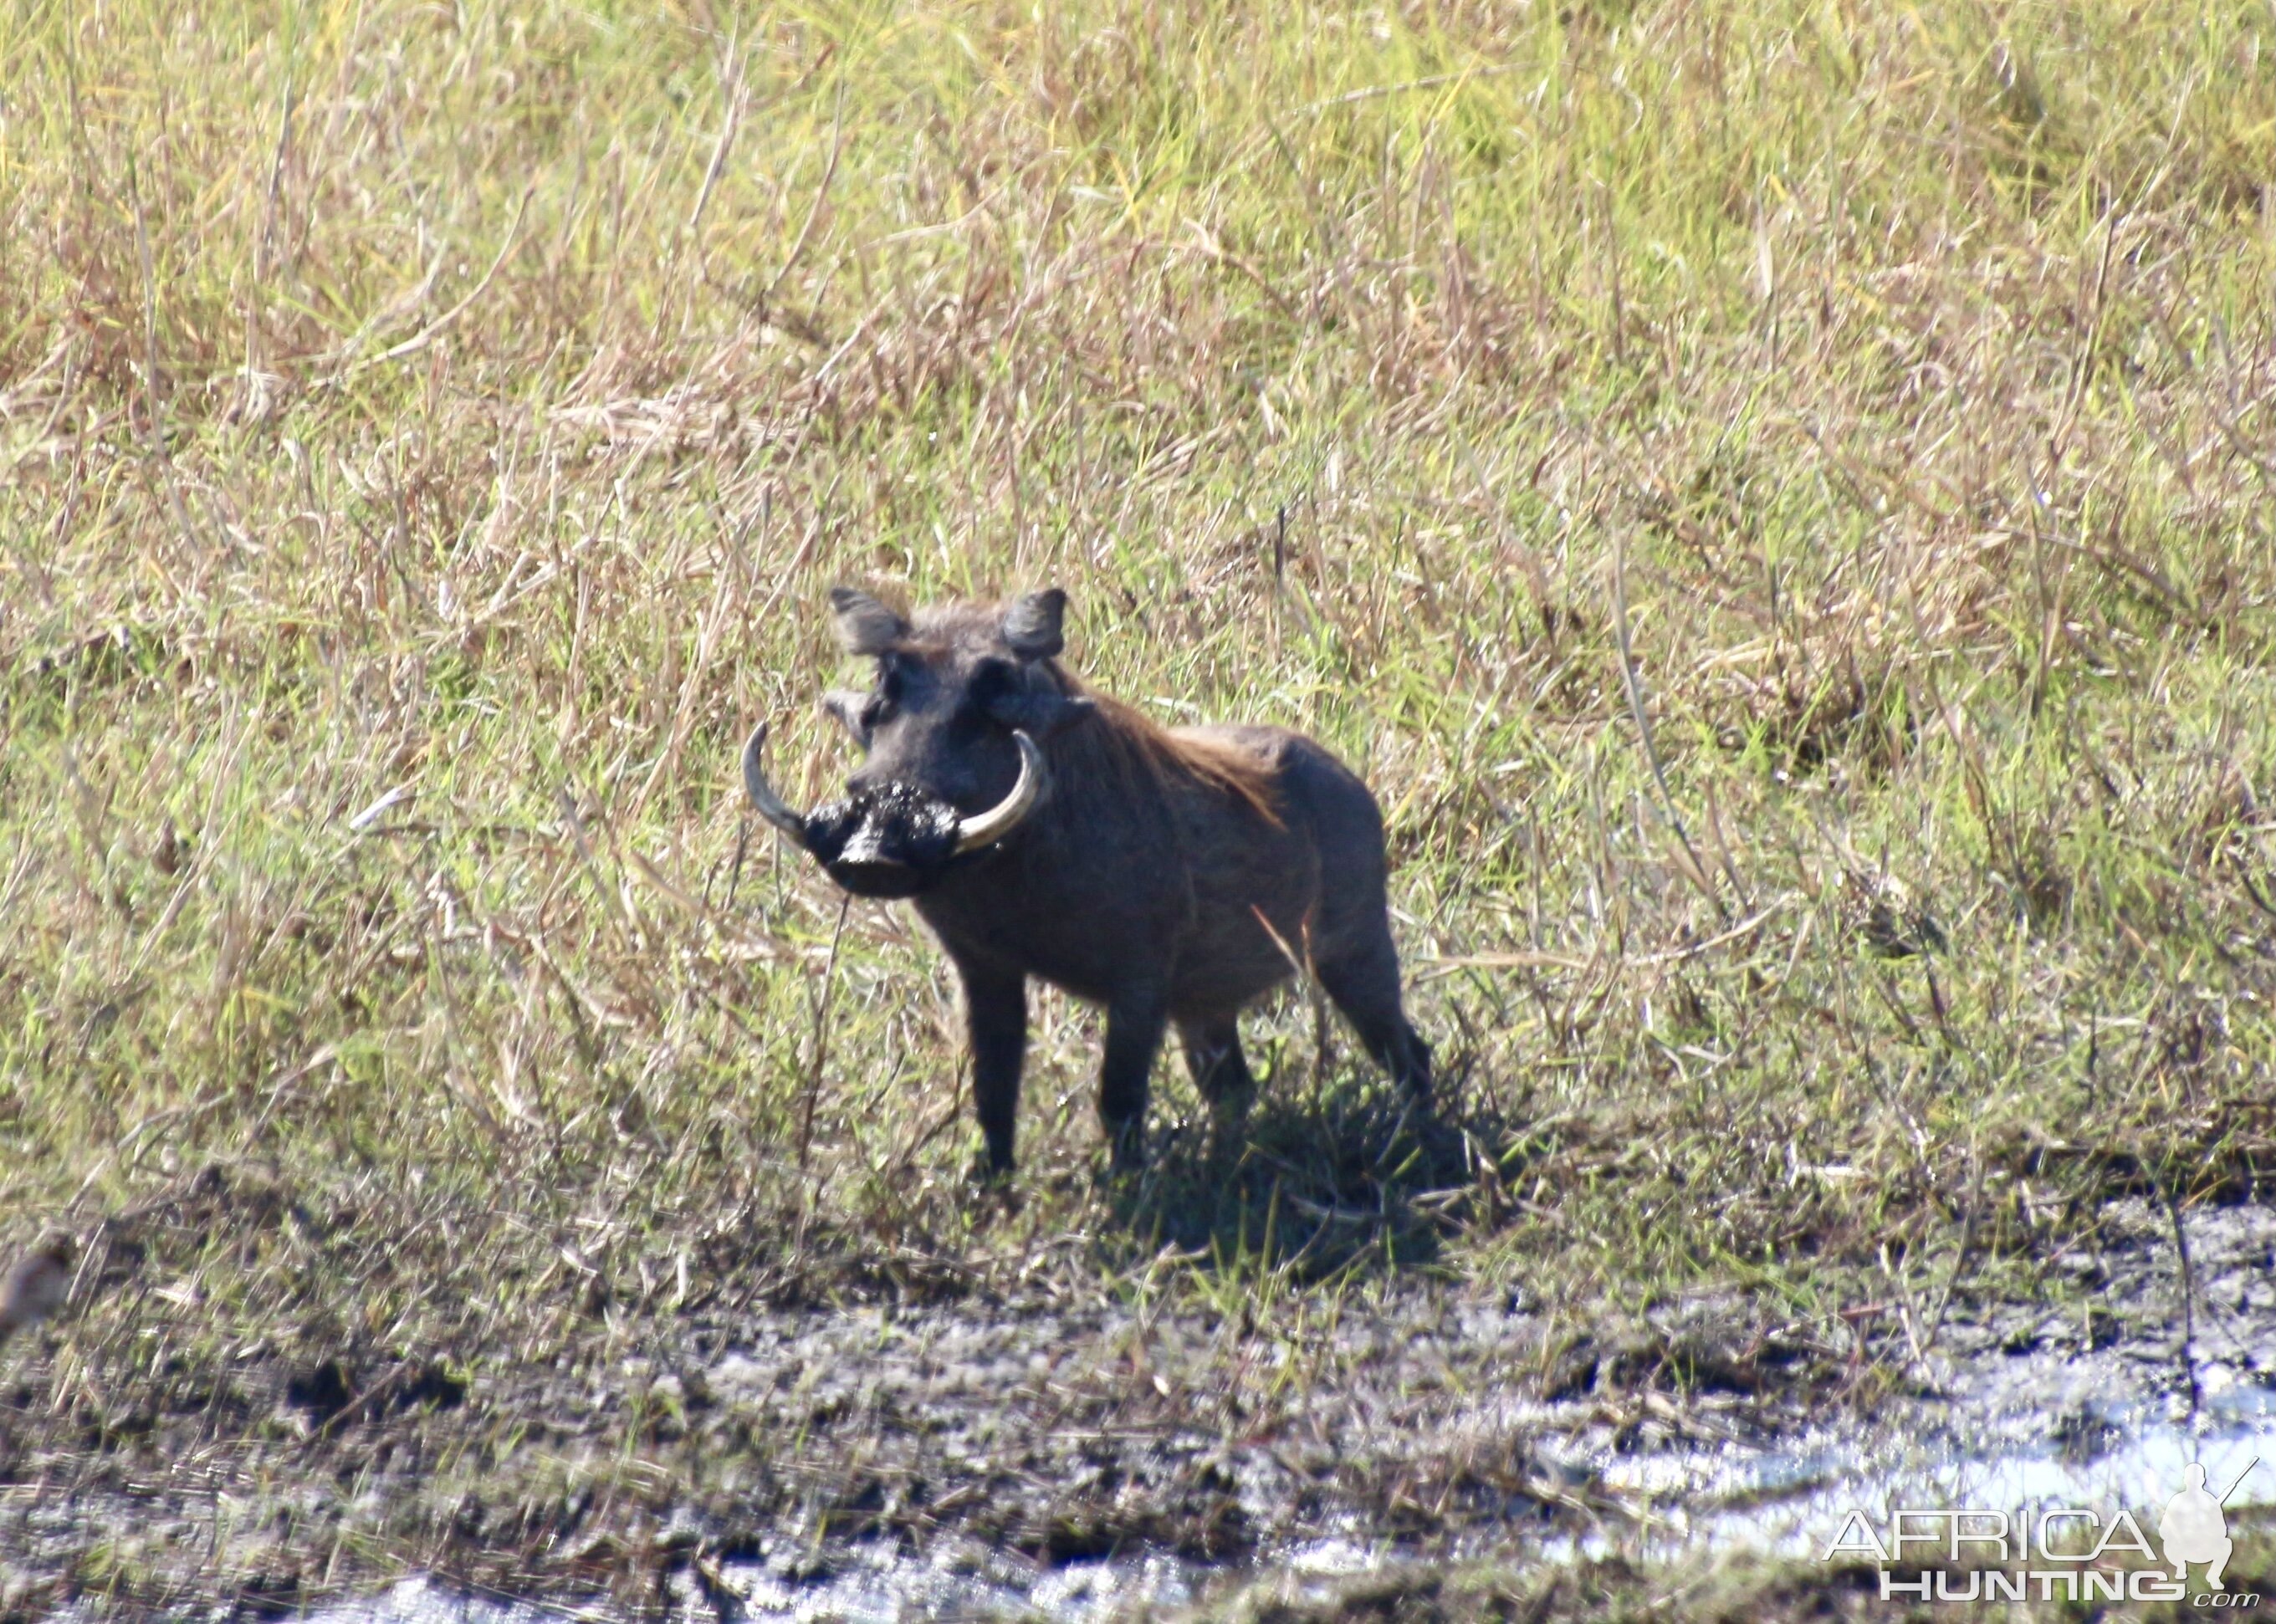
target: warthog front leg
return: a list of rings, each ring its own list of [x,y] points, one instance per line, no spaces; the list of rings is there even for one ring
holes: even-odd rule
[[[1150,1073],[1167,1021],[1166,993],[1160,986],[1146,983],[1123,988],[1110,1001],[1101,1084],[1100,1113],[1112,1148],[1112,1162],[1118,1170],[1134,1168],[1143,1161],[1143,1136]]]
[[[1014,1166],[1015,1122],[1026,1039],[1025,978],[960,962],[959,968],[965,989],[968,1034],[973,1055],[975,1101],[991,1172],[1008,1173]]]

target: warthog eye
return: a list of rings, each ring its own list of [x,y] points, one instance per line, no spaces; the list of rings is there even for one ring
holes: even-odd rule
[[[1014,675],[1009,662],[989,657],[976,662],[967,684],[967,703],[976,712],[985,714],[1011,692],[1014,685]]]
[[[897,664],[889,660],[882,663],[877,688],[862,711],[861,719],[865,728],[873,729],[889,719],[902,702],[906,689],[906,680]]]

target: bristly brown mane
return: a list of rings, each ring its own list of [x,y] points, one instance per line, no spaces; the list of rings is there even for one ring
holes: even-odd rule
[[[1284,825],[1277,807],[1273,771],[1265,762],[1237,748],[1210,740],[1181,737],[1170,732],[1133,706],[1090,688],[1054,663],[1054,668],[1069,692],[1090,699],[1097,710],[1082,732],[1101,737],[1123,771],[1137,770],[1157,782],[1185,781],[1241,800],[1267,824],[1278,828]]]

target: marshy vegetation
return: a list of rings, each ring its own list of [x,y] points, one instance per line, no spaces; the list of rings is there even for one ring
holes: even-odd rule
[[[1422,6],[611,6],[30,2],[0,22],[0,1247],[77,1240],[65,1311],[0,1351],[0,1611],[300,1601],[417,1569],[637,1605],[761,1537],[977,1536],[1055,1560],[1149,1543],[1210,1556],[1270,1548],[1225,1462],[1198,1448],[1151,1484],[970,1432],[928,1454],[922,1417],[866,1401],[842,1357],[763,1400],[709,1392],[709,1362],[831,1305],[1005,1320],[1043,1304],[1196,1326],[1173,1359],[1118,1341],[1039,1436],[1262,1438],[1320,1403],[1350,1438],[1477,1401],[1447,1371],[1363,1379],[1407,1324],[1493,1305],[1522,1331],[1480,1379],[1647,1434],[1739,1399],[1764,1424],[1918,1389],[1956,1326],[2010,1317],[2094,1346],[2100,1255],[2270,1192],[2276,969],[2276,22],[2261,8],[1572,1]],[[1038,1000],[1015,1190],[979,1193],[952,975],[901,910],[843,900],[742,810],[734,751],[759,719],[786,796],[829,799],[846,752],[813,703],[838,671],[823,599],[841,580],[910,599],[1067,587],[1078,669],[1163,721],[1247,718],[1302,728],[1342,754],[1385,804],[1413,1011],[1439,1054],[1445,1120],[1420,1129],[1314,998],[1250,1023],[1264,1096],[1245,1138],[1218,1143],[1179,1066],[1157,1070],[1151,1172],[1104,1176],[1089,1011]],[[1516,1423],[1457,1459],[1413,1452],[1292,1484],[1417,1549],[1470,1515],[1616,1512],[1536,1471]],[[2270,1345],[2276,1301],[2193,1303],[2196,1359]],[[1591,1610],[1617,1575],[1511,1588],[1510,1606]],[[1001,1367],[1006,1404],[1055,1402],[1043,1347]]]

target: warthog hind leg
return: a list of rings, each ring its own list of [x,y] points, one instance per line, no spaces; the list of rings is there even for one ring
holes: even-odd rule
[[[1432,1079],[1430,1049],[1405,1016],[1401,1001],[1397,956],[1386,925],[1347,956],[1319,964],[1317,973],[1328,994],[1352,1023],[1371,1056],[1416,1101],[1428,1102]]]

